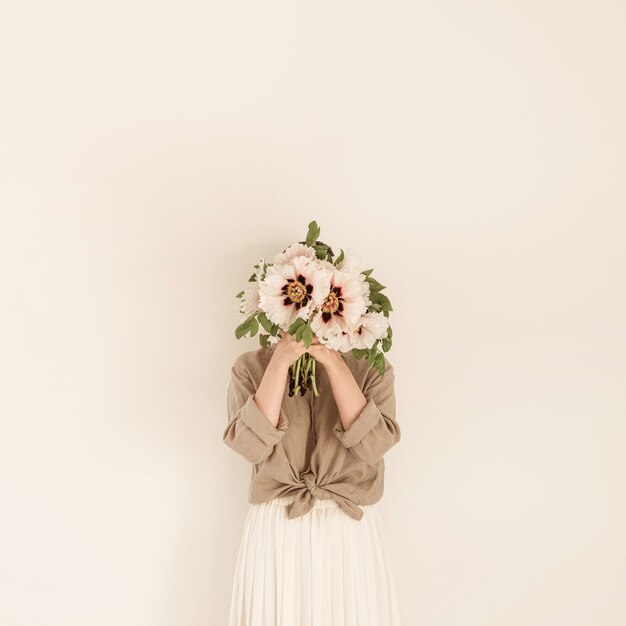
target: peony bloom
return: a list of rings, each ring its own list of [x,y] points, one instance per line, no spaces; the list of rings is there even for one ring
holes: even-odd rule
[[[260,286],[258,282],[255,282],[245,289],[243,295],[241,296],[240,303],[239,313],[238,317],[240,321],[244,321],[252,314],[256,311],[260,311],[259,302],[259,292]]]
[[[277,253],[274,257],[272,263],[275,265],[285,264],[289,262],[293,259],[299,256],[304,256],[312,260],[316,259],[316,253],[314,248],[305,244],[299,243],[294,243],[281,253]]]
[[[351,248],[347,248],[344,252],[344,256],[342,260],[337,264],[337,268],[347,272],[357,274],[362,272],[367,269],[363,263],[360,257],[352,252]]]
[[[259,289],[265,274],[265,265],[267,262],[265,258],[261,258],[255,266],[256,270],[254,274],[255,281],[250,284],[244,291],[240,299],[238,317],[240,322],[244,321],[251,315],[256,312],[260,312],[259,299]]]
[[[388,318],[381,312],[368,312],[361,316],[360,320],[350,331],[350,342],[353,347],[359,349],[370,349],[374,344],[377,339],[383,339],[387,335],[389,324]]]
[[[360,257],[353,253],[349,247],[344,253],[344,258],[337,264],[337,268],[343,271],[355,275],[361,282],[361,291],[364,298],[366,307],[367,307],[371,304],[371,300],[369,299],[370,287],[366,277],[362,272],[368,268],[363,263]]]
[[[307,321],[313,306],[320,305],[329,291],[330,279],[330,271],[320,266],[317,262],[306,256],[295,256],[285,263],[269,266],[264,279],[259,288],[259,307],[266,312],[268,319],[285,330],[299,317]]]
[[[312,318],[310,326],[319,339],[332,337],[346,329],[346,325],[353,326],[367,309],[367,302],[364,296],[361,278],[362,274],[354,274],[340,270],[329,263],[322,261],[321,265],[331,273],[329,290],[321,305],[319,310]]]
[[[339,328],[341,326],[341,331],[336,334],[325,339],[320,339],[320,343],[325,344],[330,349],[336,350],[345,353],[350,352],[353,348],[351,341],[350,330],[346,323],[342,321],[338,321]]]

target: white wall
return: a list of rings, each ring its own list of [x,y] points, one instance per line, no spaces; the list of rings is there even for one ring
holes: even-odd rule
[[[254,262],[305,236],[309,220],[317,219],[324,242],[361,251],[392,300],[398,411],[404,439],[388,456],[383,509],[405,626],[622,626],[626,623],[625,382],[626,373],[625,212],[626,9],[620,1],[530,2],[53,2],[6,2],[0,10],[0,509],[0,623],[7,626],[194,626],[225,624],[235,558],[245,514],[249,467],[221,442],[230,363],[258,342],[234,340],[235,293],[244,286]]]

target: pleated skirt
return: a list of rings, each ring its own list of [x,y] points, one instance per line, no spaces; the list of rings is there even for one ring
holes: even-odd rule
[[[360,506],[365,511],[361,520],[355,520],[345,513],[334,500],[315,500],[314,508],[304,515],[291,519],[286,516],[285,505],[292,501],[291,495],[259,504],[251,504],[246,516],[234,574],[228,626],[401,626],[395,583],[387,549],[387,540],[378,503]]]

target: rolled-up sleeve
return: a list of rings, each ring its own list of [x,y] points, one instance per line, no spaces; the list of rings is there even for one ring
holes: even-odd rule
[[[368,402],[346,431],[340,419],[333,427],[333,431],[344,446],[360,459],[370,464],[380,461],[386,452],[401,439],[401,430],[396,418],[395,380],[393,366],[386,360],[385,373],[381,376],[377,368],[370,367],[363,392]]]
[[[288,425],[282,413],[276,428],[259,408],[255,400],[256,389],[249,374],[244,365],[237,360],[231,369],[231,377],[227,393],[227,407],[228,423],[223,433],[223,442],[253,464],[260,463],[270,455],[276,445],[286,433]]]

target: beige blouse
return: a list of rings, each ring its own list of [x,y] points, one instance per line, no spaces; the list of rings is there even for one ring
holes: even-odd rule
[[[351,352],[341,353],[367,400],[365,407],[348,429],[344,430],[325,367],[316,362],[316,385],[320,395],[316,398],[310,389],[304,396],[288,396],[289,382],[287,377],[278,423],[275,428],[255,403],[255,393],[275,349],[274,345],[242,353],[233,363],[227,395],[228,423],[223,434],[223,440],[227,445],[253,464],[248,496],[249,503],[261,503],[277,497],[293,495],[294,499],[285,507],[289,519],[305,514],[314,507],[314,499],[334,499],[347,514],[360,521],[364,511],[357,505],[369,505],[381,499],[384,488],[384,454],[401,439],[401,431],[395,415],[394,371],[386,356],[383,376],[364,359],[357,360]]]

